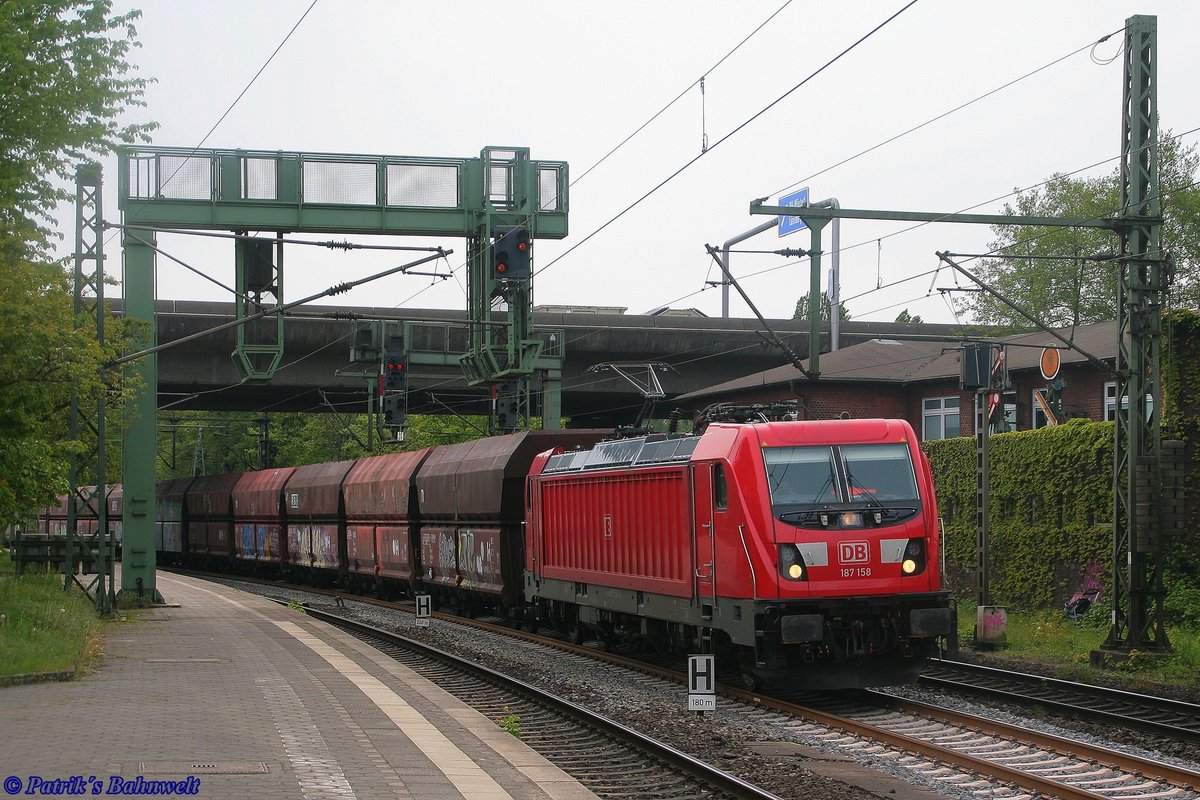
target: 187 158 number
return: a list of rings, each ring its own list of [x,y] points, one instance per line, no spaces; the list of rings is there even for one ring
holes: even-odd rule
[[[847,567],[841,569],[841,577],[845,578],[860,577],[871,577],[871,567]]]

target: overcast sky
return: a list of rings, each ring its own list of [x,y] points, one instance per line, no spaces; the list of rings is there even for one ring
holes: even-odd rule
[[[1178,134],[1199,127],[1200,60],[1193,39],[1200,26],[1200,3],[1190,0],[1133,3],[1128,0],[920,0],[811,80],[814,72],[905,6],[905,2],[745,2],[428,2],[319,0],[208,140],[204,147],[475,158],[486,145],[529,147],[533,159],[567,161],[572,175],[569,238],[535,245],[536,267],[559,259],[535,279],[535,303],[622,306],[637,314],[666,304],[720,315],[721,289],[704,286],[720,274],[704,250],[766,221],[748,213],[749,201],[809,186],[813,200],[836,197],[844,208],[1001,212],[1004,196],[1059,172],[1108,173],[1120,152],[1121,32],[1129,15],[1158,15],[1161,126]],[[114,4],[117,12],[139,6],[139,74],[156,80],[136,118],[160,122],[154,145],[197,146],[310,6],[311,0],[147,0]],[[955,320],[938,288],[955,285],[947,270],[934,279],[935,251],[983,252],[993,237],[984,226],[849,222],[842,223],[841,296],[854,318],[891,322],[903,308],[929,322]],[[389,243],[452,247],[450,281],[396,275],[359,288],[338,303],[412,308],[466,308],[463,239],[387,239]],[[768,317],[789,317],[808,284],[808,264],[771,255],[735,253],[731,265],[754,301]],[[288,250],[287,301],[407,260],[405,254],[343,254],[311,247]],[[231,285],[233,246],[163,234],[159,246]],[[159,298],[229,300],[223,291],[160,257]],[[759,250],[809,246],[806,231],[780,239],[773,230],[739,246]],[[1038,73],[865,155],[855,155],[1041,68]],[[585,171],[689,86],[687,93],[630,142],[581,179]],[[115,158],[105,162],[106,218],[117,222]],[[595,232],[701,153],[705,133],[709,152],[599,233]],[[119,269],[116,239],[108,245],[110,273]],[[731,315],[750,315],[735,292]],[[805,80],[801,87],[737,131],[746,122]],[[762,24],[762,28],[718,66],[713,66]]]

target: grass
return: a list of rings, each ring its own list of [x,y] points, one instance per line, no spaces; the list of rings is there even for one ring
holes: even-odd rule
[[[0,676],[66,671],[85,672],[101,654],[101,622],[91,601],[76,586],[64,593],[61,573],[28,573],[18,576],[13,573],[11,560],[0,550]]]
[[[1090,656],[1106,639],[1108,632],[1108,606],[1095,609],[1076,623],[1058,612],[1023,613],[1010,610],[1007,615],[1007,644],[988,650],[974,646],[975,608],[964,604],[959,607],[959,631],[960,645],[964,653],[978,652],[1001,658],[1046,664],[1060,677],[1089,679],[1097,682],[1144,681],[1169,684],[1194,689],[1200,688],[1196,678],[1200,673],[1200,630],[1181,626],[1168,626],[1166,633],[1174,651],[1168,654],[1132,653],[1128,659],[1113,662],[1103,670],[1090,666]]]

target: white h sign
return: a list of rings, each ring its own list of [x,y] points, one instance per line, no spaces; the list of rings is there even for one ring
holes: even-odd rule
[[[690,655],[688,661],[688,711],[716,711],[715,690],[715,669],[714,656],[710,654],[703,655]]]
[[[415,622],[418,627],[427,627],[430,625],[431,611],[431,596],[427,594],[415,595],[416,615]]]

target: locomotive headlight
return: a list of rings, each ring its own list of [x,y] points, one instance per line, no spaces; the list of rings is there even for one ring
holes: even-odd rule
[[[863,515],[859,512],[845,512],[838,515],[838,519],[839,525],[844,528],[863,527]]]
[[[779,555],[778,568],[780,575],[790,580],[807,581],[806,566],[798,547],[793,544],[780,544],[778,550]]]
[[[924,540],[920,538],[912,538],[906,543],[901,564],[902,573],[907,576],[923,573],[926,567],[926,557]]]

